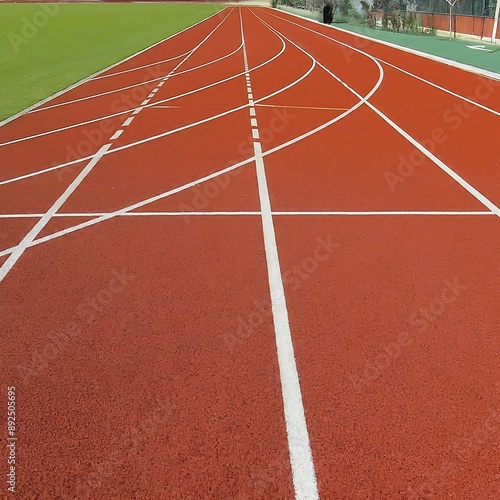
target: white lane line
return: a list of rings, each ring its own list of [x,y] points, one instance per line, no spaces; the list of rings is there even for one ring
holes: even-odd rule
[[[315,472],[304,409],[292,338],[290,329],[285,295],[274,228],[270,199],[269,195],[261,146],[259,141],[253,143],[254,150],[265,251],[276,341],[286,429],[295,496],[296,500],[315,500],[319,499]],[[248,64],[241,8],[239,8],[240,24],[245,70],[248,71]],[[255,140],[259,136],[258,129],[252,128],[252,134]],[[253,107],[253,101],[249,98],[249,105]],[[256,123],[256,119],[251,120]]]
[[[375,58],[384,64],[393,68],[394,69],[423,82],[442,91],[460,99],[480,108],[497,116],[500,116],[500,112],[479,103],[471,99],[454,92],[430,81],[418,76],[399,67],[385,61],[385,60],[379,58]],[[497,82],[491,86],[498,86],[498,82]]]
[[[496,216],[495,213],[488,211],[360,211],[312,211],[308,212],[300,211],[272,211],[272,216],[442,216]],[[140,212],[126,212],[117,215],[117,217],[128,216],[148,216],[152,217],[159,216],[187,216],[243,215],[261,215],[261,211],[238,211],[190,212],[138,211]],[[52,218],[72,218],[87,217],[92,218],[105,216],[110,214],[110,212],[86,212],[82,213],[74,212],[69,213],[55,213]],[[45,214],[39,213],[21,213],[19,214],[0,214],[0,219],[35,218],[40,218]]]
[[[253,94],[250,93],[248,94],[249,102],[253,102]]]
[[[474,216],[479,215],[483,216],[488,215],[497,215],[489,211],[360,211],[314,211],[308,212],[292,211],[273,212],[273,215],[282,216],[341,216]]]
[[[120,137],[120,136],[123,132],[123,129],[119,129],[121,130],[117,130],[114,135],[110,137],[110,140],[114,140]]]
[[[132,112],[132,115],[136,115],[140,113],[144,108],[142,107],[140,107],[138,108]]]
[[[121,125],[123,126],[127,126],[131,124],[134,119],[134,117],[130,117]]]
[[[256,112],[255,108],[251,107],[249,111],[250,111],[250,116],[256,116]]]
[[[178,59],[184,56],[191,51],[188,51],[184,53],[177,56],[162,60],[157,61],[155,62],[125,70],[105,75],[95,77],[91,80],[95,80],[107,78],[119,75],[126,73],[136,71],[148,67],[153,66]]]
[[[148,99],[144,100],[141,104],[141,106],[146,106],[149,102],[151,100]]]
[[[240,50],[242,46],[241,43],[239,47],[238,47],[230,53],[227,54],[217,59],[213,60],[210,61],[201,65],[185,70],[179,72],[172,76],[178,76],[197,70],[207,66],[212,65],[225,59],[230,57],[235,54]]]
[[[8,258],[0,268],[0,283],[23,254],[27,248],[31,246],[35,239],[49,222],[53,216],[77,188],[98,162],[109,148],[111,144],[109,143],[101,147],[84,169],[80,173],[66,189],[62,194],[15,248]]]
[[[70,91],[94,79],[99,75],[116,67],[150,50],[159,45],[164,43],[198,25],[199,25],[220,14],[223,11],[219,11],[208,17],[186,28],[135,53],[117,62],[112,64],[107,67],[92,74],[69,86],[62,90],[57,92],[52,95],[47,97],[23,110],[0,122],[0,127],[1,127],[25,114],[38,112],[44,110],[41,106]],[[229,7],[226,7],[222,10],[226,10]]]
[[[152,93],[147,96],[149,100],[150,99],[153,97],[154,97],[154,93]]]
[[[256,127],[258,126],[257,121],[255,118],[253,118],[250,120],[251,124],[252,127]]]
[[[158,85],[158,87],[160,87],[164,85],[165,83],[165,81],[160,81]]]
[[[416,148],[424,154],[429,159],[452,178],[488,209],[500,217],[500,208],[480,192],[426,148],[367,100],[363,103],[367,106]],[[316,31],[286,19],[283,20],[292,24],[344,46],[364,55],[375,63],[379,69],[380,73],[383,74],[383,69],[380,63],[371,55],[361,50]],[[315,62],[338,81],[353,94],[359,99],[363,99],[358,93],[335,75],[327,68],[318,61]],[[280,35],[305,53],[307,52],[282,34]],[[275,30],[278,34],[280,31]]]
[[[290,327],[277,247],[261,147],[260,143],[256,142],[254,146],[263,231],[274,324],[275,332],[287,434],[295,496],[296,500],[314,500],[319,499],[314,464],[310,444],[294,350]]]
[[[256,104],[256,106],[262,107],[279,108],[294,109],[317,110],[341,111],[346,111],[350,108],[327,107],[322,107],[302,106],[298,106],[280,105],[260,104]]]
[[[253,107],[254,105],[254,101],[249,99],[249,106]]]

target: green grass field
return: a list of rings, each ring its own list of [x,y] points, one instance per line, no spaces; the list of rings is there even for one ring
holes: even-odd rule
[[[201,4],[0,4],[0,120],[10,116],[23,109],[85,77],[213,14],[224,6]]]

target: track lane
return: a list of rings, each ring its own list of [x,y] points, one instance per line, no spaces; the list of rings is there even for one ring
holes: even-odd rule
[[[169,435],[162,432],[155,432],[156,438],[147,436],[146,446],[150,452],[141,453],[133,445],[131,453],[120,459],[118,466],[110,468],[109,461],[113,466],[115,459],[104,458],[104,470],[107,472],[104,475],[102,469],[96,474],[105,478],[98,486],[99,494],[127,494],[132,486],[126,482],[117,485],[114,479],[118,475],[122,477],[129,477],[136,464],[146,463],[155,457],[162,456],[171,461],[174,471],[168,475],[169,484],[165,484],[160,468],[147,472],[145,467],[139,466],[143,473],[135,486],[142,491],[152,492],[152,494],[170,493],[181,490],[186,496],[194,495],[201,491],[208,497],[213,494],[215,498],[229,494],[233,496],[238,494],[242,498],[254,495],[261,497],[293,497],[286,449],[283,446],[286,437],[283,436],[282,419],[283,417],[278,410],[269,426],[269,433],[266,434],[267,430],[261,436],[262,442],[265,442],[268,435],[276,438],[272,445],[274,456],[266,454],[266,449],[260,453],[248,455],[248,461],[241,466],[241,462],[233,456],[238,456],[238,452],[245,443],[251,443],[255,433],[249,438],[242,434],[238,434],[238,443],[232,449],[227,439],[224,439],[228,434],[230,437],[235,419],[241,418],[233,413],[229,417],[226,414],[214,416],[213,420],[208,419],[208,432],[205,427],[187,423],[194,413],[203,419],[209,412],[213,399],[210,399],[211,396],[219,402],[222,409],[235,405],[238,406],[242,388],[238,385],[235,388],[229,388],[223,397],[220,392],[216,394],[210,384],[204,385],[210,397],[196,404],[195,403],[182,406],[180,423],[169,423],[168,429],[173,431]],[[316,318],[320,318],[317,332],[323,331],[335,322],[321,323],[323,320],[321,314],[318,316],[318,309],[320,312],[329,310],[330,301],[320,303],[325,305],[323,307],[318,303],[310,304],[310,296],[320,297],[320,301],[328,295],[322,291],[327,286],[329,295],[332,294],[332,283],[335,283],[336,272],[330,260],[325,265],[329,268],[322,276],[317,275],[301,282],[300,293],[304,292],[305,295],[299,295],[292,285],[297,282],[287,282],[285,279],[288,295],[298,301],[298,305],[294,307],[292,328],[294,332],[297,327],[302,360],[299,365],[299,372],[303,379],[304,376],[308,381],[306,392],[307,392],[306,411],[313,419],[314,438],[313,438],[313,452],[316,459],[319,459],[320,487],[323,495],[359,495],[360,498],[367,498],[369,495],[390,494],[400,494],[405,491],[410,492],[412,487],[416,491],[423,488],[422,482],[419,483],[418,474],[430,481],[434,488],[437,488],[429,470],[414,464],[414,457],[410,455],[407,449],[398,449],[398,453],[391,456],[394,460],[406,460],[395,475],[390,468],[392,474],[387,473],[392,463],[386,461],[386,457],[380,457],[379,454],[384,452],[384,447],[380,445],[380,436],[376,433],[373,435],[373,428],[377,429],[380,421],[390,425],[398,425],[400,422],[396,419],[397,411],[392,414],[383,408],[374,408],[372,403],[369,402],[364,406],[354,401],[355,408],[363,414],[363,411],[371,411],[378,418],[366,424],[356,427],[354,430],[350,426],[352,413],[347,414],[342,411],[334,410],[335,419],[325,417],[325,406],[329,396],[332,395],[332,388],[335,387],[337,371],[329,371],[325,378],[326,368],[318,368],[328,366],[328,356],[331,355],[331,346],[323,343],[325,339],[323,336],[317,337],[316,331],[311,332],[311,326],[315,324],[314,321],[305,321],[303,318],[306,317],[304,311]],[[69,263],[74,266],[82,249],[81,244],[88,244],[98,234],[103,243],[99,247],[104,248],[109,244],[111,232],[114,235],[113,242],[116,243],[112,253],[107,256],[106,259],[123,258],[129,252],[130,234],[132,233],[136,236],[143,234],[146,236],[142,240],[149,241],[151,234],[159,235],[159,230],[150,230],[153,226],[170,228],[169,237],[176,241],[183,251],[191,246],[193,237],[200,241],[200,232],[203,234],[202,240],[207,242],[206,248],[214,249],[214,248],[224,247],[223,251],[214,250],[217,255],[227,256],[226,258],[234,263],[237,254],[238,266],[224,268],[227,271],[227,279],[231,284],[223,288],[232,294],[235,276],[241,271],[241,255],[247,255],[249,251],[252,255],[256,253],[251,249],[258,248],[257,255],[259,256],[255,263],[255,268],[251,266],[251,269],[259,269],[261,273],[263,256],[258,252],[263,250],[257,233],[250,233],[254,231],[254,224],[241,217],[235,217],[235,221],[230,223],[232,229],[227,239],[215,240],[214,234],[220,235],[227,231],[226,222],[223,225],[205,221],[213,217],[201,217],[199,220],[195,219],[197,233],[187,235],[179,228],[185,224],[190,227],[193,219],[175,218],[177,222],[169,220],[159,223],[154,219],[137,218],[137,222],[122,224],[119,220],[105,222],[88,229],[91,231],[86,236],[84,232],[76,232],[60,240],[51,241],[46,248],[45,244],[30,250],[30,255],[26,257],[30,267],[26,271],[29,271],[31,268],[40,273],[40,262],[34,256],[42,256],[52,248],[57,248],[54,254],[49,253],[48,264],[59,254],[69,251],[66,245],[69,244],[73,260]],[[421,235],[426,232],[413,229],[421,227],[428,228],[427,225],[412,222],[410,228],[406,228],[406,222],[403,223],[404,229],[396,242],[394,253],[391,251],[387,257],[387,234],[390,234],[393,229],[393,223],[373,223],[373,216],[365,222],[354,223],[355,227],[352,227],[351,218],[342,222],[344,228],[341,233],[349,243],[347,246],[355,257],[361,253],[364,258],[366,249],[369,248],[371,252],[366,252],[368,256],[365,268],[369,269],[356,281],[362,283],[359,286],[369,292],[375,288],[370,273],[377,275],[380,271],[373,272],[381,261],[375,258],[382,253],[382,262],[388,261],[393,258],[394,275],[386,271],[388,281],[392,278],[397,282],[397,289],[407,292],[405,286],[408,279],[414,278],[408,269],[407,261],[396,252],[400,248],[404,256],[404,249],[417,242],[417,250],[411,255],[415,262],[421,263],[420,256],[427,248],[424,243],[432,241],[437,233],[440,237],[443,230],[440,222],[432,222],[430,231],[421,242],[415,238],[415,233]],[[154,270],[156,279],[158,276],[163,283],[167,275],[172,277],[176,284],[172,289],[175,290],[179,287],[186,292],[186,296],[196,295],[196,306],[205,301],[203,293],[200,290],[207,286],[207,281],[211,283],[210,265],[206,270],[203,265],[210,259],[208,253],[187,258],[190,266],[194,268],[192,271],[193,280],[185,282],[186,265],[180,265],[179,269],[170,269],[166,273],[165,266],[158,267],[158,263],[164,259],[169,265],[181,251],[168,247],[168,252],[173,252],[173,259],[163,246],[164,240],[158,236],[155,238],[153,255],[148,255],[147,262],[141,261],[144,253],[142,247],[133,246],[141,262],[149,271]],[[279,243],[279,249],[288,247],[285,252],[284,272],[290,271],[295,274],[294,266],[301,264],[317,244],[317,236],[323,234],[322,231],[333,227],[338,231],[338,223],[333,224],[330,217],[325,225],[320,219],[311,224],[310,217],[305,221],[296,218],[288,225],[288,221],[279,222],[278,237],[282,234],[284,243]],[[175,367],[172,370],[175,371],[178,368],[178,373],[189,371],[191,366],[196,367],[196,380],[186,386],[183,384],[181,389],[181,400],[183,403],[193,396],[192,393],[201,386],[199,382],[200,373],[208,373],[208,379],[217,381],[217,386],[220,386],[220,372],[211,367],[206,367],[207,349],[219,349],[223,354],[223,359],[229,358],[227,341],[219,343],[213,341],[212,337],[207,345],[201,342],[199,354],[190,366]],[[279,401],[279,386],[276,384],[276,370],[274,369],[274,377],[267,372],[261,378],[255,378],[255,385],[250,389],[249,398],[254,401],[250,406],[255,413],[256,421],[262,422],[267,417],[260,413],[261,405],[275,405],[279,408],[282,407],[275,404]],[[241,291],[233,303],[227,304],[220,318],[220,303],[227,302],[224,298],[218,299],[218,296],[212,296],[214,306],[209,308],[217,318],[210,322],[215,325],[220,321],[220,328],[223,330],[239,314],[239,317],[246,318],[254,312],[246,294]],[[212,199],[209,200],[208,209],[237,209],[240,196],[243,197],[245,191],[240,184],[248,183],[248,193],[254,196],[256,192],[255,178],[248,174],[251,171],[244,167],[241,170],[243,176],[231,185],[235,190],[231,196],[225,196],[229,191],[222,190]],[[478,475],[474,460],[467,460],[465,466],[460,454],[459,482],[468,487],[466,474],[474,477],[472,486],[469,487],[486,488],[490,487],[488,482],[488,474],[492,473],[494,462],[491,459],[490,447],[483,449],[488,456],[480,461],[486,472]],[[126,359],[126,368],[119,373],[124,373],[128,376],[144,367],[140,364],[140,353],[149,354],[150,350],[158,349],[158,345],[154,345],[154,339],[143,346],[128,342],[119,346],[116,343],[111,346],[118,350],[118,357]],[[468,248],[469,253],[459,261],[460,269],[465,269],[464,263],[474,255],[480,253],[480,262],[474,270],[477,281],[494,291],[495,283],[484,278],[494,276],[494,271],[488,272],[487,266],[484,268],[484,262],[488,263],[498,260],[493,252],[494,250],[483,252],[472,244]],[[269,339],[272,337],[272,327],[269,328],[268,322],[258,329],[258,333],[252,333],[249,338],[246,337],[239,343],[240,337],[237,337],[238,350],[241,347],[248,356],[249,363],[255,363],[255,340],[265,339],[265,342],[269,343]],[[479,380],[487,380],[486,373],[489,373],[492,357],[483,358],[484,348],[461,330],[459,334],[462,345],[472,345],[472,355],[483,362]],[[62,411],[62,434],[69,437],[71,434],[66,426],[66,417],[74,411],[57,397],[36,396],[32,405],[34,411],[41,411],[37,408],[48,401]],[[417,450],[416,458],[423,457],[422,460],[429,460],[433,465],[442,466],[442,457],[448,457],[447,442],[445,438],[433,452],[430,452],[426,441]],[[129,414],[131,417],[128,422],[117,413],[117,428],[119,435],[127,437],[128,428],[130,428],[130,420],[137,423],[131,425],[137,428],[144,414],[140,408],[139,398],[126,408],[130,408]],[[417,443],[418,430],[425,427],[426,421],[420,419],[419,409],[411,408],[410,415],[416,414],[417,422],[414,429],[403,426],[398,431],[393,431],[391,443],[396,447],[399,445],[403,435],[410,434],[413,442]],[[331,446],[332,438],[336,440],[338,435],[332,433],[342,428],[342,423],[345,431],[346,425],[352,433],[347,436],[352,437],[352,441],[346,447],[340,463],[337,455],[328,455],[333,452]],[[228,464],[237,463],[238,465],[230,470],[235,472],[231,477],[228,476],[225,482],[230,487],[223,491],[218,484],[207,486],[206,477],[224,476],[225,473],[219,465],[219,462]],[[92,480],[96,476],[95,461],[93,466],[91,461],[85,464],[85,467],[77,470],[78,481],[64,487],[81,488],[89,478]],[[353,277],[346,271],[357,267],[347,259],[345,265],[344,279],[348,280],[348,286],[343,287],[341,295],[353,301],[359,300],[359,289],[353,289],[350,287]],[[281,151],[291,154],[291,164],[296,164],[298,159],[303,155],[305,147],[317,142],[321,144],[321,132],[317,136],[310,136],[315,139],[309,143],[309,138],[302,142],[302,148],[292,145]],[[422,279],[422,283],[426,281],[426,285],[419,284],[417,287],[418,297],[422,299],[432,294],[431,286],[440,283],[431,272],[426,269],[422,274],[431,278]],[[191,457],[191,448],[182,439],[188,435],[194,446],[201,446],[204,455],[211,458],[208,469],[202,467],[206,464]],[[156,207],[171,207],[173,202],[179,210],[181,204],[189,202],[191,194],[188,190],[179,193],[178,199],[166,199],[156,202]],[[161,299],[163,305],[165,289],[162,287],[161,294],[156,287],[157,283],[141,288],[140,297],[153,297],[152,304]],[[152,385],[148,394],[148,403],[157,402],[156,394],[169,394],[170,386],[162,383]],[[143,154],[154,156],[150,147],[154,144],[159,148],[154,152],[158,158],[162,157],[161,147],[165,143],[163,139],[156,143],[147,143],[147,146],[138,146],[137,156],[140,157]],[[488,325],[488,315],[494,310],[489,295],[485,297],[482,294],[477,304],[480,304],[482,299],[486,299],[487,305],[483,306],[484,316],[478,313],[477,317],[483,321],[483,324]],[[118,317],[114,305],[109,321],[103,320],[101,327],[105,331],[113,330],[116,327],[113,321],[118,318],[118,324],[123,324],[123,318]],[[290,170],[282,172],[281,179],[276,175],[276,185],[271,187],[271,195],[273,196],[273,206],[278,199],[276,196],[278,190],[284,184],[283,179],[291,176]],[[446,233],[446,241],[435,252],[446,247],[448,253],[456,246],[457,238],[451,229]],[[116,374],[116,367],[96,366],[97,373],[102,373],[104,380]],[[274,388],[268,393],[269,401],[262,397],[262,394],[253,397],[253,388],[260,387],[258,384]],[[453,389],[458,394],[462,387],[466,387],[467,374],[463,371],[460,373],[460,379],[452,383]],[[101,431],[97,437],[88,440],[89,450],[91,445],[98,449],[100,441],[107,441],[106,431]],[[363,447],[367,441],[377,450],[371,457],[364,453],[360,457],[357,446]],[[268,361],[263,364],[266,366],[276,366],[273,355],[273,345],[263,346],[265,354],[269,355]],[[284,159],[278,157],[282,153],[270,153],[265,163],[268,165],[268,175],[274,168],[269,166],[273,158],[277,160],[276,169]],[[96,262],[110,262],[109,260],[105,261],[102,254],[93,246],[88,253]],[[377,392],[374,402],[380,401],[384,397],[387,401],[392,401],[393,393],[385,390]],[[488,415],[488,407],[483,406],[478,414],[479,420],[473,420],[473,415],[468,423],[473,426],[481,423],[481,417]],[[351,317],[344,312],[350,310],[349,307],[354,311],[357,310],[355,305],[342,308],[342,316],[339,321],[347,321],[346,331],[352,326],[347,321]],[[51,448],[50,444],[45,448],[56,461],[61,457],[61,453],[65,453],[59,449]],[[242,235],[250,238],[252,244],[238,250],[236,242],[241,240]],[[415,375],[417,370],[411,369],[411,380],[408,385],[417,391],[422,388],[414,382],[414,378],[418,380],[419,375]],[[371,234],[379,235],[379,240],[375,238],[377,245],[361,245],[360,238],[364,237],[366,241],[370,240]],[[95,345],[107,347],[111,344],[106,339],[89,337]],[[176,358],[180,363],[188,357],[183,346],[179,346],[179,352],[176,352]],[[92,424],[87,423],[90,421],[90,416],[82,428],[84,431],[82,434],[83,441],[90,436],[86,430],[93,430]],[[363,348],[361,359],[377,347],[369,341]],[[97,385],[91,387],[95,393],[104,396],[110,388]],[[429,405],[430,410],[441,408],[442,400],[439,396]],[[173,442],[168,440],[174,435],[174,448],[177,451],[167,456],[165,448]],[[368,110],[361,109],[347,117],[350,120],[363,119],[362,111]],[[86,387],[87,380],[84,375],[76,377],[77,387]],[[81,346],[81,353],[87,353],[94,363],[94,349],[89,350],[87,346]],[[123,163],[128,163],[127,149],[116,153],[116,160],[120,159],[123,153]],[[305,82],[309,82],[311,88],[316,88],[318,82],[312,73]],[[219,119],[209,126],[213,129],[222,128],[225,119]],[[140,303],[142,306],[141,313],[147,315],[148,307],[152,307],[153,312],[158,310],[150,304]],[[118,177],[110,175],[106,186],[108,188],[116,184]],[[452,264],[447,267],[439,267],[444,258],[436,258],[436,267],[446,270],[454,269]],[[50,389],[59,383],[57,377],[50,379],[47,385],[43,386]],[[261,290],[252,292],[250,295],[266,301],[266,294],[262,295]],[[451,330],[450,324],[461,323],[462,317],[455,321],[453,318],[444,327],[446,332]],[[443,431],[447,429],[441,421],[438,427],[441,436],[450,438],[451,432],[445,436]],[[484,396],[491,399],[495,394],[490,388],[483,390]],[[248,125],[248,116],[243,118],[243,112],[234,123],[246,123]],[[134,308],[130,306],[130,300],[125,307],[128,320]],[[82,397],[72,390],[69,398],[72,402]],[[252,198],[251,204],[245,205],[251,198],[241,200],[241,205],[245,207],[253,206],[255,198]],[[352,402],[348,393],[346,397],[346,390],[343,387],[341,394],[345,401]],[[241,288],[246,291],[249,290],[246,275],[241,279],[244,284]],[[32,426],[28,421],[27,424],[32,433],[45,432]],[[325,207],[328,203],[326,194],[321,194],[317,199],[322,203],[326,201]],[[175,301],[174,309],[184,310],[184,304]],[[70,360],[63,366],[66,373],[71,373]],[[381,297],[387,288],[382,281],[379,285]],[[135,348],[138,355],[133,357],[133,361],[130,361],[130,350]],[[246,135],[228,126],[234,136]],[[33,468],[44,466],[41,463],[36,462],[39,459],[33,458]],[[256,423],[254,432],[262,433],[262,425]],[[96,198],[99,204],[103,199],[96,196],[85,197],[92,202],[96,201],[90,198]],[[453,351],[453,363],[457,363],[458,350]],[[186,467],[192,472],[189,475],[178,471]],[[495,226],[488,226],[493,222],[480,222],[482,228]],[[193,168],[197,168],[198,160],[188,167],[191,173]],[[196,317],[200,322],[207,321],[203,314]],[[307,340],[313,341],[315,345],[308,350]],[[489,332],[486,327],[482,329],[482,334],[486,335],[488,339]],[[77,405],[79,411],[86,412],[86,406]],[[193,345],[192,337],[187,338],[185,344]],[[402,401],[413,405],[414,399],[410,398]],[[363,465],[353,472],[353,463]],[[261,283],[266,281],[257,275],[256,282]],[[408,295],[405,295],[402,304],[408,304]],[[53,221],[51,223],[62,223],[64,225],[71,221]],[[408,409],[406,405],[398,409],[400,413]],[[446,372],[442,374],[441,380],[448,380]],[[122,398],[125,401],[125,395],[122,392],[115,399]],[[84,369],[76,360],[77,365],[83,375]],[[332,460],[339,465],[332,471]],[[152,414],[158,419],[157,409],[153,409]],[[299,203],[304,199],[304,189],[302,189],[302,199],[297,197]],[[447,195],[445,199],[456,200],[454,196]],[[119,195],[114,201],[117,207],[120,201]],[[355,358],[349,354],[345,358],[351,361]],[[148,179],[146,182],[151,182],[150,187],[153,187],[154,179]],[[344,129],[348,139],[350,127]],[[293,234],[294,245],[289,244],[291,240],[290,234]],[[335,393],[331,400],[337,401],[338,394]],[[467,405],[463,401],[460,402],[466,412]],[[151,209],[153,205],[141,207],[140,209]],[[174,300],[179,300],[177,291],[174,293]],[[224,311],[235,308],[224,317]],[[231,378],[233,376],[233,368],[224,373],[230,373]],[[42,480],[40,475],[34,477],[37,482]],[[376,483],[370,482],[369,477],[375,477]],[[423,353],[427,354],[427,345],[424,344]],[[227,155],[222,152],[220,160],[222,161]],[[318,346],[322,346],[320,356],[318,357]],[[262,369],[261,360],[255,365]],[[259,123],[266,123],[261,120],[264,115],[259,116]],[[279,98],[287,98],[285,91]],[[231,246],[231,249],[225,248],[224,242]],[[310,283],[312,288],[305,289],[306,284]],[[23,455],[23,461],[32,459]],[[116,381],[116,386],[120,387],[121,381]],[[401,390],[401,385],[396,384],[396,389]],[[299,169],[296,173],[299,176],[303,173]],[[441,344],[436,352],[442,352]],[[108,362],[109,358],[103,358],[101,361]],[[51,230],[58,230],[60,226],[51,228]],[[115,441],[112,442],[120,447],[120,443]],[[373,190],[367,189],[367,192],[373,194]],[[74,289],[79,287],[78,279]],[[42,414],[44,419],[48,417],[46,413]],[[173,491],[169,484],[175,484]],[[201,265],[197,268],[198,257]],[[325,313],[326,322],[330,318]],[[396,328],[401,318],[396,320]],[[256,374],[250,369],[253,378]],[[219,258],[216,265],[221,266]],[[244,19],[251,18],[249,13]],[[447,493],[453,493],[452,490],[446,490]],[[99,400],[106,401],[105,396]],[[332,413],[327,409],[326,415]],[[218,425],[221,421],[227,424]],[[455,220],[453,224],[461,224]],[[217,453],[213,453],[214,445]],[[131,217],[121,219],[136,219]],[[476,218],[475,216],[471,223],[473,224]],[[432,343],[432,338],[426,337]],[[310,242],[306,237],[311,236]],[[422,349],[417,352],[420,356]],[[422,362],[424,367],[427,360]],[[191,199],[191,206],[195,206]],[[164,318],[165,324],[169,322]],[[163,346],[159,347],[161,353]],[[176,400],[173,405],[177,407]],[[457,207],[462,204],[457,202]],[[450,414],[445,417],[450,419]],[[96,490],[91,490],[94,495]],[[324,132],[330,132],[327,128]],[[190,137],[196,137],[194,133]],[[346,179],[351,183],[352,179]],[[115,195],[111,195],[111,201]],[[201,209],[207,209],[204,205]],[[144,229],[144,221],[147,221]],[[319,288],[315,288],[319,282]],[[170,284],[166,284],[166,290]],[[70,467],[74,467],[70,461]],[[22,269],[18,272],[24,273]],[[209,171],[216,171],[212,168]],[[195,174],[200,175],[201,171]],[[153,377],[158,373],[154,372]],[[389,449],[390,453],[394,448]],[[44,272],[48,272],[47,267]],[[101,271],[98,275],[103,275]],[[474,310],[479,311],[479,307]],[[180,436],[178,440],[175,436]],[[204,490],[208,486],[209,490]],[[126,136],[119,139],[123,140]],[[306,120],[306,114],[303,115]],[[192,148],[189,153],[192,154]],[[170,404],[172,400],[167,401]],[[201,183],[200,190],[203,186]],[[416,197],[417,191],[414,192]],[[225,221],[229,218],[222,219]]]
[[[245,319],[254,312],[254,305],[245,301],[249,291],[259,304],[267,301],[259,219],[224,218],[191,220],[188,227],[182,218],[137,220],[129,218],[93,228],[91,238],[85,233],[74,234],[71,240],[58,240],[27,257],[23,265],[6,278],[3,286],[8,302],[2,302],[1,322],[13,333],[6,341],[5,354],[9,370],[2,373],[2,379],[16,382],[23,405],[20,427],[26,437],[18,459],[23,465],[23,479],[19,486],[20,495],[30,496],[42,491],[50,494],[87,497],[125,495],[134,490],[149,496],[200,495],[210,498],[284,494],[291,497],[291,480],[286,463],[276,466],[276,459],[286,460],[286,446],[272,331],[269,318],[251,336],[253,348],[239,344],[238,317]],[[35,273],[51,292],[40,297],[37,287],[26,289],[26,277]],[[41,365],[36,363],[36,353],[43,357],[45,347],[50,354]],[[27,318],[23,304],[31,296],[33,305]],[[78,329],[71,338],[64,337],[73,322]],[[241,254],[249,252],[253,255],[241,266]],[[56,470],[44,465],[48,462],[59,464]],[[267,480],[268,474],[274,474],[272,483]]]

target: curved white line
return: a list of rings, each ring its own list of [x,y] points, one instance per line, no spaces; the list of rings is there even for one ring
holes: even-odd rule
[[[243,44],[239,44],[241,45],[234,50],[234,51],[219,58],[189,69],[180,72],[174,73],[172,74],[171,78],[185,74],[213,64],[214,64],[223,60],[230,57],[238,52],[242,48]]]
[[[379,70],[379,78],[369,93],[364,96],[364,97],[360,95],[333,73],[313,57],[313,56],[266,22],[262,19],[250,9],[253,15],[257,18],[270,29],[274,31],[309,57],[319,66],[356,96],[359,100],[359,102],[341,114],[319,126],[299,136],[269,150],[263,153],[264,157],[298,142],[326,128],[350,114],[368,101],[379,88],[384,78],[384,71],[380,64],[376,61],[375,62]]]
[[[180,58],[186,55],[192,51],[188,51],[184,53],[174,57],[158,61],[129,69],[105,75],[94,77],[89,81],[95,81],[95,80],[107,78],[134,71],[148,67],[163,63],[172,61]],[[43,109],[48,109],[47,107]]]
[[[109,119],[118,116],[125,114],[130,113],[138,108],[133,108],[131,109],[100,117],[86,121],[51,130],[28,136],[8,141],[0,144],[0,148],[1,147],[33,139],[60,132],[85,125],[103,120]]]

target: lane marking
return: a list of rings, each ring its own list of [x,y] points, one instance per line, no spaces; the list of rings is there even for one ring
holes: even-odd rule
[[[152,108],[150,109],[179,109],[182,107],[180,106],[158,105],[154,105],[150,107]]]
[[[136,115],[140,113],[144,108],[142,107],[140,107],[136,109],[132,112],[132,115]]]
[[[259,139],[260,137],[259,138],[259,133],[258,129],[254,128],[252,130],[252,138],[255,139]]]
[[[250,99],[249,99],[248,103],[249,101],[249,106],[253,107],[254,105],[254,101]]]
[[[121,125],[126,127],[127,126],[131,124],[134,119],[136,117],[130,117]]]
[[[152,93],[148,95],[148,99],[152,99],[150,98],[154,97],[154,93]]]
[[[342,111],[346,111],[351,108],[324,107],[299,106],[278,105],[262,104],[256,104],[256,106],[265,107],[276,108],[295,109],[316,110],[323,110]]]
[[[91,171],[111,145],[108,143],[100,148],[93,158],[72,182],[61,195],[28,233],[24,237],[21,242],[17,245],[8,258],[0,268],[0,283],[23,254],[27,248],[31,246],[35,239],[50,221],[52,217],[67,200]]]
[[[488,211],[359,211],[310,211],[306,212],[302,211],[272,211],[272,216],[496,216],[495,213]],[[140,212],[127,212],[116,215],[117,217],[126,216],[174,216],[181,215],[186,216],[209,215],[261,215],[261,211],[236,211],[188,212],[142,211]],[[99,217],[108,215],[112,212],[73,212],[71,213],[55,213],[52,218]],[[40,218],[45,214],[39,213],[20,213],[18,214],[0,214],[0,219],[35,218]]]
[[[148,67],[153,66],[178,59],[184,56],[191,51],[188,51],[184,53],[177,56],[162,60],[147,64],[129,69],[109,74],[95,77],[91,80],[95,81],[95,80],[107,78],[134,71]]]
[[[256,116],[256,112],[255,108],[251,107],[249,111],[250,111],[250,116]]]
[[[149,102],[151,100],[148,99],[144,100],[141,104],[141,106],[146,106]]]
[[[117,130],[114,135],[110,137],[110,140],[114,140],[120,137],[120,136],[123,132],[123,129],[119,129],[121,130]]]
[[[304,409],[292,338],[290,329],[285,295],[273,222],[271,206],[267,183],[263,156],[260,141],[253,142],[264,242],[272,309],[282,393],[285,422],[295,496],[296,500],[314,500],[319,499],[315,472]],[[241,36],[243,46],[244,66],[248,76],[248,63],[241,8],[239,8]],[[259,138],[258,129],[252,127],[252,134],[254,138]],[[253,102],[249,95],[249,106],[253,106]],[[251,120],[257,122],[256,118]]]
[[[253,94],[250,93],[248,94],[249,102],[254,102],[252,101],[253,99]]]
[[[251,124],[252,127],[256,127],[258,126],[257,121],[255,118],[253,118],[250,120]]]

